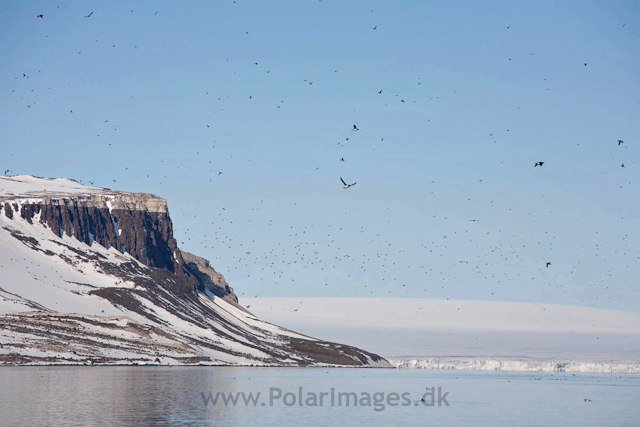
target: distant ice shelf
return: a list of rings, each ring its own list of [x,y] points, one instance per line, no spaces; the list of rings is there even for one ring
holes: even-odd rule
[[[619,374],[640,374],[640,361],[575,361],[560,359],[540,359],[505,357],[394,357],[387,359],[391,365],[401,369],[459,370],[497,371],[546,372],[606,373]]]

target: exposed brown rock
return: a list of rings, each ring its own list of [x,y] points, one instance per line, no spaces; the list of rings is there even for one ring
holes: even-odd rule
[[[13,212],[11,207],[9,203],[5,203],[4,205],[4,209],[5,215],[7,218],[12,219],[13,217]]]
[[[21,217],[31,223],[36,214],[40,214],[40,222],[46,225],[59,236],[66,234],[90,245],[94,241],[108,248],[114,247],[121,252],[125,251],[144,264],[153,267],[162,268],[174,272],[180,272],[183,261],[181,253],[173,236],[172,224],[164,200],[151,195],[143,195],[154,206],[165,204],[165,209],[150,210],[142,203],[122,203],[117,207],[110,209],[101,196],[91,196],[87,198],[44,198],[38,202],[22,204],[19,210]],[[13,211],[9,204],[5,202],[5,215],[12,219]]]
[[[211,265],[209,261],[203,258],[187,252],[181,252],[187,268],[199,281],[204,287],[216,296],[220,297],[242,309],[245,309],[238,304],[238,299],[232,288],[228,285],[223,275],[215,270]]]
[[[5,202],[5,215],[12,219],[14,211],[31,224],[38,213],[40,222],[48,227],[61,238],[64,234],[71,236],[89,245],[95,242],[107,248],[113,247],[122,253],[126,252],[145,265],[168,271],[180,277],[175,282],[175,286],[179,293],[205,291],[205,282],[195,277],[187,266],[173,236],[173,226],[164,199],[146,193],[123,193],[110,196],[92,195],[69,198],[43,198],[35,202],[13,203],[14,207]],[[232,289],[226,292],[223,287],[216,295],[223,297],[232,293]],[[234,295],[227,300],[238,302]]]

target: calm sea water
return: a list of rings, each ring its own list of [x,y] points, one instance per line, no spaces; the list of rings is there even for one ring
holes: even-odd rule
[[[553,374],[420,371],[382,369],[334,369],[191,367],[1,367],[0,372],[0,424],[5,426],[178,425],[232,425],[289,426],[312,425],[341,426],[437,425],[444,426],[478,425],[483,426],[565,426],[640,425],[640,376],[577,374]],[[215,407],[211,400],[219,392],[253,394],[258,400],[245,405],[240,394],[239,404],[225,406],[221,394]],[[433,406],[426,406],[421,400],[428,387],[434,390]],[[350,393],[348,406],[344,394],[338,403],[338,393]],[[426,404],[431,404],[431,396],[426,394]],[[438,403],[438,388],[443,399]],[[333,407],[331,403],[331,388],[334,394]],[[359,406],[354,406],[354,398],[358,398]]]

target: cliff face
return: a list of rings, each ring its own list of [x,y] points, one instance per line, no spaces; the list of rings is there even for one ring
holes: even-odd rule
[[[10,219],[16,212],[30,223],[35,219],[47,226],[61,237],[65,233],[89,245],[94,241],[107,248],[113,247],[122,253],[127,252],[139,261],[148,266],[166,269],[173,272],[178,271],[182,259],[173,234],[172,224],[166,206],[166,200],[147,194],[138,193],[108,196],[92,195],[87,197],[65,198],[54,198],[46,197],[36,201],[27,200],[21,203],[5,203],[4,207],[5,215]]]
[[[189,254],[189,263],[185,262],[182,251],[178,247],[173,235],[173,226],[168,212],[166,200],[148,193],[129,193],[111,192],[107,194],[78,195],[73,197],[47,196],[37,199],[22,199],[6,200],[0,208],[10,220],[15,214],[32,224],[35,220],[46,226],[60,237],[64,235],[74,237],[90,246],[95,242],[108,249],[113,247],[120,252],[129,254],[144,265],[166,270],[179,276],[181,291],[209,290],[215,295],[237,304],[237,298],[222,276],[211,267],[208,260]]]
[[[209,261],[201,257],[186,252],[182,252],[184,262],[188,270],[204,285],[205,289],[209,291],[214,295],[223,298],[229,302],[242,308],[238,303],[238,299],[233,290],[227,283],[223,275],[218,272],[211,266]]]

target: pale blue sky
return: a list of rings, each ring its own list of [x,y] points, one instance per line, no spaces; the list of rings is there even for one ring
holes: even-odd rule
[[[544,302],[640,311],[640,161],[640,5],[633,1],[605,2],[448,2],[253,1],[219,2],[86,2],[9,1],[0,3],[0,168],[19,174],[72,178],[120,190],[151,192],[168,199],[180,247],[209,259],[241,296],[384,296]],[[340,176],[358,185],[342,190]]]

